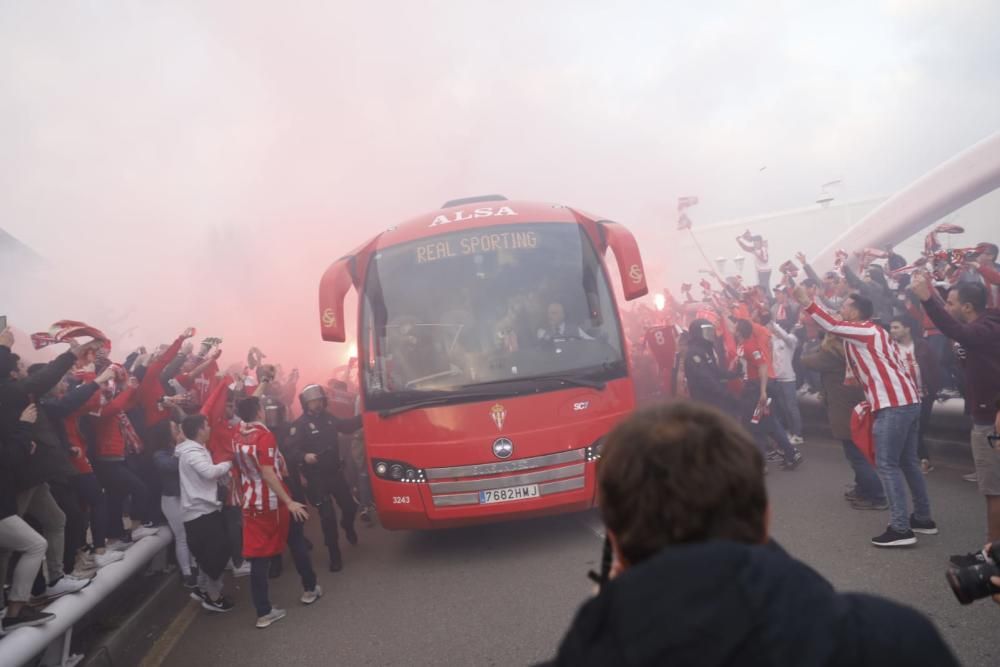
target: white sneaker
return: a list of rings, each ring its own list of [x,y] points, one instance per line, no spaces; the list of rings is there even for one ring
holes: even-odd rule
[[[789,438],[790,443],[794,445],[800,445],[804,444],[804,440],[802,436],[798,435],[790,435]]]
[[[159,531],[154,527],[149,527],[141,526],[132,530],[131,533],[133,541],[137,541],[146,537],[157,535]]]
[[[76,579],[87,580],[95,578],[97,574],[97,570],[96,566],[92,568],[82,567],[77,565],[72,572],[65,575]]]
[[[963,476],[963,480],[970,482],[975,483],[979,480],[976,472],[971,473]]]
[[[124,553],[121,551],[108,550],[104,553],[93,553],[93,561],[98,568],[103,568],[112,563],[120,561],[124,559]]]
[[[317,584],[312,591],[305,591],[300,599],[303,604],[310,605],[317,601],[323,594],[321,586]]]
[[[88,579],[78,579],[68,575],[62,577],[54,584],[47,587],[42,597],[50,600],[58,598],[68,594],[76,593],[89,585],[92,581]]]
[[[283,618],[288,614],[285,610],[277,608],[272,608],[272,610],[266,615],[257,619],[256,624],[256,628],[260,629],[267,628],[275,622]]]
[[[239,578],[249,576],[251,573],[251,566],[248,561],[244,561],[244,563],[240,567],[236,567],[232,568],[232,573],[233,577]]]

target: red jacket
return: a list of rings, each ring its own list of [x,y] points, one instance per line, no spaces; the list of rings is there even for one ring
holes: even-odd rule
[[[216,376],[219,372],[219,368],[216,362],[212,361],[206,369],[202,373],[195,377],[187,373],[181,373],[174,379],[186,390],[193,393],[197,405],[204,405],[208,395],[212,389]]]
[[[102,407],[96,423],[97,456],[102,459],[124,459],[126,451],[125,440],[119,416],[136,406],[139,393],[139,389],[129,388],[120,393],[110,402]]]
[[[232,460],[234,456],[233,447],[233,439],[238,427],[231,425],[225,415],[225,407],[229,385],[234,381],[227,375],[225,378],[212,380],[215,384],[210,390],[202,406],[200,414],[207,418],[210,432],[207,448],[212,456],[213,462],[217,464],[228,460]]]
[[[185,339],[180,336],[167,350],[149,365],[137,391],[137,403],[143,407],[147,429],[171,417],[169,410],[161,408],[160,401],[165,394],[160,378],[167,365],[175,359]]]
[[[204,415],[208,420],[210,431],[207,447],[215,464],[234,460],[233,442],[240,426],[231,424],[224,414],[229,385],[234,381],[229,375],[221,379],[215,378],[202,406],[200,414]],[[238,507],[242,506],[238,472],[235,465],[230,472],[230,478],[227,485],[228,491],[225,501],[225,505]]]

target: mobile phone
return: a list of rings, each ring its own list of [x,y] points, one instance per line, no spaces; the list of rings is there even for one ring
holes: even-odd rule
[[[0,331],[6,330],[7,326],[7,316],[5,315],[0,315]]]

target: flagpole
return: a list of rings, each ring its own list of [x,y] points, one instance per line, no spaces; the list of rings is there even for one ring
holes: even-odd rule
[[[699,203],[698,197],[692,196],[687,196],[678,198],[678,228],[687,230],[699,253],[702,257],[709,268],[711,274],[724,286],[724,282],[718,274],[711,261],[707,256],[693,232],[693,226],[690,220],[685,213],[686,209]]]
[[[709,268],[712,275],[722,282],[722,280],[713,266],[711,261],[707,256],[699,242],[694,234],[692,228],[687,229],[693,242]]]

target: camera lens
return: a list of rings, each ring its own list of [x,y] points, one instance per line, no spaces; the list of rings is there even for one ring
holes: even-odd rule
[[[991,583],[990,576],[1000,576],[1000,571],[995,565],[984,563],[968,567],[950,570],[946,574],[947,580],[959,602],[964,605],[970,604],[976,600],[1000,593],[1000,589]]]

